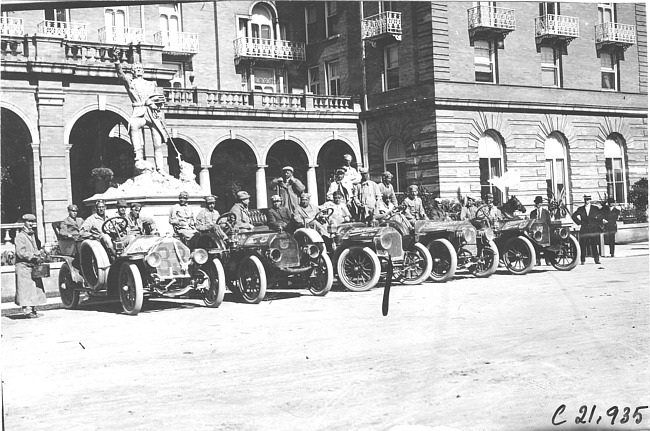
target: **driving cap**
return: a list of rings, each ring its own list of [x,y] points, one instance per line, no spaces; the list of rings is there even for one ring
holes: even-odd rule
[[[382,177],[391,178],[393,177],[393,174],[391,172],[387,171],[386,171],[382,173]]]
[[[338,196],[343,197],[343,193],[340,191],[337,190],[333,192],[332,196],[334,197]]]
[[[486,199],[490,198],[494,198],[494,197],[492,193],[488,193],[486,196]]]
[[[281,202],[282,199],[281,198],[279,195],[275,194],[276,195],[272,195],[270,199],[271,199],[272,202]]]
[[[22,221],[36,221],[36,216],[33,214],[31,214],[27,213],[29,214],[24,214],[22,217]]]
[[[142,208],[142,204],[138,202],[132,202],[130,205],[131,208],[133,209]]]
[[[128,206],[126,200],[124,199],[119,199],[116,204],[117,207],[120,208],[126,208]]]
[[[543,200],[542,196],[536,196],[534,200],[535,205],[536,204],[544,202],[543,201]]]
[[[369,173],[369,169],[366,167],[363,167],[359,168],[359,173],[363,174],[365,173]]]
[[[105,201],[102,199],[98,199],[95,203],[95,207],[99,206],[100,204],[105,205]]]
[[[418,191],[418,189],[417,185],[411,185],[408,187],[408,191],[414,190],[412,191]]]
[[[337,175],[344,174],[346,173],[346,170],[343,168],[337,168],[339,169],[335,169],[337,170],[335,171]]]
[[[206,203],[215,202],[216,204],[216,196],[214,195],[207,195],[209,196],[205,196],[204,199]]]
[[[352,160],[352,156],[350,154],[346,154],[342,156],[344,157],[343,158],[346,160],[350,160],[350,161]]]
[[[189,198],[189,194],[187,192],[183,191],[179,193],[179,199],[182,198]]]
[[[590,194],[585,194],[583,197],[583,199],[587,200],[591,200],[592,198]]]
[[[282,168],[282,170],[283,172],[288,170],[292,172],[294,172],[294,171],[293,167],[290,166],[286,166]]]
[[[312,196],[309,193],[305,192],[303,192],[300,197],[302,198],[300,199],[305,198],[309,198]]]
[[[68,205],[67,210],[70,211],[78,211],[78,208],[76,204],[70,204],[72,205]]]
[[[243,200],[251,197],[250,196],[246,191],[240,191],[238,192],[237,193],[237,197],[239,200]]]

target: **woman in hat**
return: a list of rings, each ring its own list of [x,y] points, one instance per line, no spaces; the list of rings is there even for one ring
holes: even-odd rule
[[[15,273],[16,287],[15,304],[22,307],[23,317],[30,318],[37,318],[43,316],[36,311],[36,306],[46,304],[46,299],[42,278],[32,279],[32,270],[35,265],[42,262],[43,255],[40,249],[40,244],[35,236],[36,217],[32,214],[26,214],[21,218],[24,224],[21,230],[17,232],[15,239]]]

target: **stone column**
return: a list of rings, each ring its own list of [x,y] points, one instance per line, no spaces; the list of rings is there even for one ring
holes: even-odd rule
[[[201,165],[201,170],[199,173],[199,183],[202,189],[207,194],[211,194],[211,187],[210,174],[209,170],[213,165]]]
[[[267,208],[267,189],[265,169],[269,165],[258,165],[258,168],[256,172],[256,191],[257,207],[258,209]]]
[[[307,189],[311,197],[311,204],[317,207],[318,203],[318,191],[316,173],[316,169],[317,165],[309,165],[306,175],[307,175]]]

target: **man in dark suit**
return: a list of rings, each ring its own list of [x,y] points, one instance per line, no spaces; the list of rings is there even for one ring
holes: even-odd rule
[[[580,226],[581,265],[585,263],[587,248],[590,248],[596,264],[600,264],[599,251],[599,236],[602,224],[602,217],[599,209],[591,204],[591,196],[586,194],[583,196],[585,204],[577,209],[572,215],[573,221]]]
[[[272,204],[272,208],[268,209],[267,216],[269,228],[277,232],[281,232],[283,231],[291,233],[295,230],[295,226],[291,211],[286,206],[282,206],[282,198],[278,195],[273,195],[271,198]]]
[[[613,206],[615,202],[613,198],[608,198],[605,204],[603,204],[602,211],[602,215],[605,222],[604,228],[605,232],[605,243],[609,245],[610,256],[615,257],[615,238],[617,230],[617,221],[621,211],[615,206]]]
[[[530,215],[530,219],[539,219],[543,220],[545,224],[550,224],[551,220],[551,216],[549,211],[545,208],[542,207],[543,200],[542,196],[536,196],[534,200],[535,209],[531,211]]]

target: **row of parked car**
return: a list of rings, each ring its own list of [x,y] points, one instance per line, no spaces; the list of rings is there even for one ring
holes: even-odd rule
[[[119,216],[106,220],[102,229],[113,241],[116,256],[111,259],[99,241],[59,238],[60,257],[64,262],[59,273],[60,297],[65,308],[78,308],[81,295],[119,297],[124,313],[134,315],[140,312],[146,299],[153,297],[176,297],[193,293],[201,295],[206,306],[217,307],[222,303],[227,288],[246,303],[255,304],[263,300],[268,289],[288,286],[306,288],[315,296],[324,296],[329,292],[336,277],[346,289],[357,292],[369,290],[383,279],[385,287],[394,283],[419,284],[427,280],[442,282],[452,279],[458,269],[465,269],[478,278],[488,277],[496,271],[500,260],[512,274],[525,274],[531,271],[538,259],[543,258],[559,270],[570,270],[576,266],[580,251],[577,240],[569,233],[569,226],[560,221],[545,223],[541,220],[501,220],[494,223],[478,218],[471,221],[416,221],[414,226],[398,210],[376,227],[353,221],[330,227],[331,239],[327,244],[316,230],[304,226],[292,233],[271,231],[266,225],[266,214],[261,210],[254,210],[255,230],[246,233],[236,229],[234,215],[228,212],[220,217],[225,236],[216,232],[197,235],[187,243],[174,236],[138,236],[127,241],[127,221]],[[326,218],[332,213],[325,213],[320,216]]]

